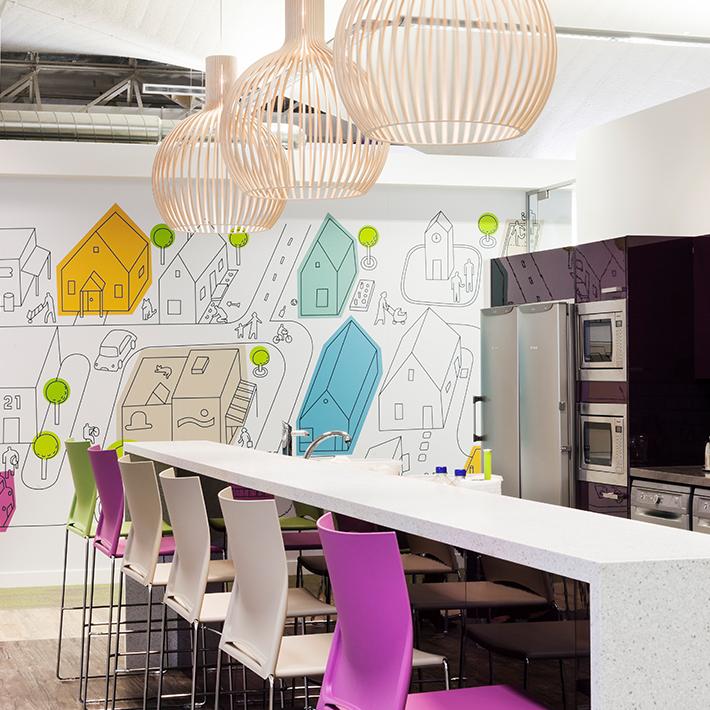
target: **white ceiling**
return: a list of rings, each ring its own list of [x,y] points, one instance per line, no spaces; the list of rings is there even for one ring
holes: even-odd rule
[[[129,56],[203,69],[205,56],[221,52],[238,55],[241,70],[260,57],[278,48],[283,40],[284,0],[223,0],[222,45],[220,49],[220,0],[0,0],[0,48],[5,51]],[[560,37],[557,79],[545,111],[526,137],[494,145],[451,149],[447,152],[477,155],[497,155],[543,158],[574,158],[574,135],[581,130],[705,88],[710,87],[710,46],[662,46],[654,44]],[[555,26],[559,27],[710,38],[710,3],[705,0],[547,0]],[[332,37],[339,13],[346,0],[326,0],[326,38]]]

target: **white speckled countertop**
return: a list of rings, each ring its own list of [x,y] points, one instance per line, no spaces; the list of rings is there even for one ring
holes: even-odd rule
[[[591,583],[592,642],[592,707],[611,710],[671,708],[707,710],[710,705],[710,536],[566,508],[392,476],[208,442],[126,442],[125,451],[200,474],[305,502],[331,510]]]

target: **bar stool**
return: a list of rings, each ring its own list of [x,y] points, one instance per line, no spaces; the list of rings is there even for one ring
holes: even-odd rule
[[[88,454],[102,508],[94,539],[92,556],[91,589],[89,597],[85,662],[83,674],[85,681],[82,703],[85,709],[88,701],[88,684],[90,663],[91,637],[100,633],[92,630],[94,605],[96,556],[97,551],[109,558],[110,568],[109,614],[106,633],[107,641],[107,653],[105,683],[105,706],[108,702],[110,678],[111,647],[113,632],[113,614],[115,602],[115,572],[116,560],[123,558],[127,540],[120,538],[124,514],[124,492],[116,450],[102,450],[99,445],[88,447]],[[174,551],[174,543],[171,537],[161,538],[159,549],[161,555],[171,555]],[[123,576],[119,575],[119,609],[122,602]]]
[[[330,513],[319,520],[319,529],[330,572],[333,589],[339,604],[339,618],[317,708],[323,710],[334,708],[341,710],[410,710],[469,710],[476,708],[494,710],[545,710],[543,706],[523,691],[511,686],[489,686],[410,694],[411,659],[413,648],[413,636],[408,594],[395,533],[349,533],[335,530],[332,517]],[[386,605],[380,604],[383,596],[388,600]]]
[[[146,587],[148,596],[148,611],[146,621],[146,648],[144,672],[143,709],[147,707],[151,647],[153,593],[154,587],[166,587],[171,567],[171,562],[158,563],[161,550],[162,520],[162,508],[156,472],[152,461],[132,461],[130,455],[124,455],[118,462],[124,486],[126,501],[133,523],[125,548],[121,569],[122,573]],[[208,583],[223,583],[232,582],[234,578],[234,568],[231,560],[210,560],[208,572]],[[116,681],[118,669],[118,655],[114,667],[114,698],[116,691]],[[211,546],[211,552],[223,552],[221,547]]]

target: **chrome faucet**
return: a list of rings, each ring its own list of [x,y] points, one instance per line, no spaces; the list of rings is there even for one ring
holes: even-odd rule
[[[335,430],[333,431],[325,432],[315,439],[308,447],[304,455],[304,459],[309,459],[316,448],[323,440],[337,436],[342,437],[344,442],[348,445],[352,441],[351,437],[347,432]]]
[[[294,430],[293,428],[288,422],[282,421],[282,434],[281,441],[279,445],[282,454],[288,456],[293,456],[293,441],[294,437],[310,437],[310,432],[303,430]]]

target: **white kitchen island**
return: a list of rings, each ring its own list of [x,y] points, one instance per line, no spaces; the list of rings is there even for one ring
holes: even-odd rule
[[[710,706],[710,536],[566,508],[382,474],[209,442],[125,442],[125,451],[170,466],[263,491],[489,555],[531,566],[589,583],[591,598],[591,665],[593,710],[708,710]]]

